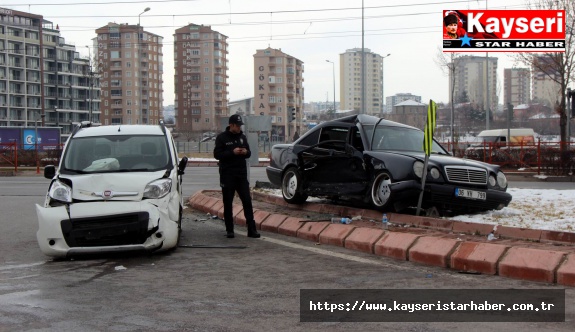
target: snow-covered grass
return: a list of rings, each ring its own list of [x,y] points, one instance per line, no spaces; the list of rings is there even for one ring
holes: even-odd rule
[[[573,201],[575,198],[575,190],[533,189],[508,188],[508,192],[514,197],[508,207],[498,211],[490,211],[479,214],[471,215],[460,215],[449,219],[464,221],[525,228],[550,230],[571,232],[575,232],[575,209],[573,209]]]
[[[448,219],[470,222],[490,224],[503,226],[571,232],[575,232],[575,210],[572,205],[575,199],[575,190],[529,189],[509,188],[508,191],[513,197],[512,201],[509,206],[497,211],[488,211],[483,213],[471,215],[459,215]],[[272,195],[281,197],[281,190],[258,189]],[[307,200],[319,202],[324,200],[311,197]]]

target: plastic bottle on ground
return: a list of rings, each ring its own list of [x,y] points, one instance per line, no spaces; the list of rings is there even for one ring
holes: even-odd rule
[[[386,213],[383,213],[382,220],[383,229],[387,230],[389,227],[388,218]]]
[[[333,223],[350,224],[352,220],[350,218],[342,217],[335,217],[331,218],[331,220],[332,224]]]

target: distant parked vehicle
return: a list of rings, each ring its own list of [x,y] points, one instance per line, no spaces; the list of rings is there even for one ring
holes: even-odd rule
[[[534,149],[535,139],[536,134],[532,128],[513,128],[511,129],[502,129],[484,130],[476,136],[481,139],[481,141],[468,147],[465,151],[465,157],[481,160],[486,156],[492,155],[491,157],[502,154],[496,150],[512,148],[511,150],[523,149],[522,150]]]
[[[215,132],[207,132],[203,134],[202,135],[201,142],[214,141],[217,135]]]

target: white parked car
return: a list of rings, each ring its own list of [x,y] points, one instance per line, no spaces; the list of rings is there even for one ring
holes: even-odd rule
[[[183,206],[182,187],[182,176],[188,160],[185,156],[178,162],[177,150],[170,132],[162,125],[116,125],[95,127],[88,122],[84,122],[73,131],[65,145],[59,167],[45,166],[44,176],[52,180],[43,206],[36,205],[39,226],[37,238],[40,247],[45,255],[62,258],[77,255],[133,251],[151,252],[168,250],[176,247],[179,241]]]

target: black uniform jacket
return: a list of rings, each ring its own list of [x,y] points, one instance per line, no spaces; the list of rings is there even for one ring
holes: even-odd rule
[[[219,161],[220,174],[229,172],[233,172],[239,174],[247,174],[247,166],[246,159],[250,158],[251,152],[246,136],[242,132],[235,134],[229,131],[229,127],[226,127],[226,130],[221,133],[216,137],[215,146],[213,153],[215,158]],[[247,153],[244,155],[235,155],[233,150],[237,147],[247,148]]]

